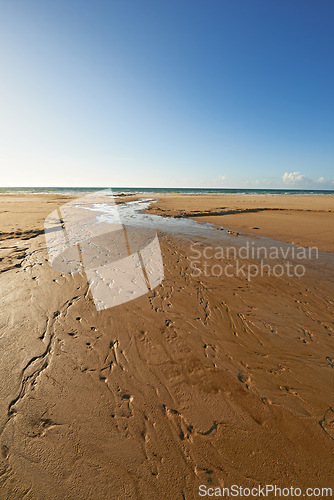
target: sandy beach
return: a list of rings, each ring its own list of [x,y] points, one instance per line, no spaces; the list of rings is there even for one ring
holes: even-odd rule
[[[202,222],[210,222],[231,230],[254,235],[259,235],[303,246],[316,246],[322,251],[334,252],[334,196],[282,195],[202,195],[198,196],[188,195],[159,195],[159,202],[150,207],[150,212],[162,215],[180,217],[190,217]]]
[[[240,235],[247,234],[247,241],[257,241],[259,236],[307,247],[319,247],[320,257],[309,262],[305,276],[269,276],[268,272],[251,280],[243,276],[194,275],[191,259],[195,239],[159,233],[165,277],[159,286],[140,298],[103,311],[96,310],[84,273],[71,275],[55,271],[49,264],[43,228],[45,216],[74,197],[63,195],[1,195],[0,204],[0,497],[6,499],[193,499],[198,498],[199,486],[216,487],[239,485],[246,487],[269,484],[298,488],[333,487],[334,400],[333,396],[334,288],[334,245],[334,196],[218,196],[162,195],[146,211],[151,214],[195,219],[200,222],[209,222]],[[197,238],[197,250],[219,245],[214,239],[210,242]],[[211,252],[210,266],[221,264],[217,253]],[[117,201],[123,203],[135,198],[123,197]]]

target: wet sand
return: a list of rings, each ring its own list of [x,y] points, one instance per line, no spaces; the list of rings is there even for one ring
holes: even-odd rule
[[[192,276],[190,243],[187,238],[159,235],[164,262],[165,278],[161,285],[141,298],[97,313],[84,275],[59,274],[48,263],[42,222],[50,212],[71,198],[63,196],[31,195],[1,197],[0,295],[0,434],[0,497],[7,499],[101,499],[140,498],[189,499],[198,498],[198,485],[217,486],[275,484],[281,487],[333,487],[334,400],[333,395],[334,281],[321,267],[301,278],[262,276],[250,281],[242,277]],[[188,216],[199,209],[198,197],[168,201],[167,197],[151,208],[159,213]],[[306,208],[298,216],[309,227],[316,223],[312,215],[321,214],[330,225],[330,201],[319,197],[312,209]],[[246,199],[222,204],[215,196],[215,203],[204,200],[200,210],[214,212],[226,205],[229,210],[246,208]],[[300,235],[300,240],[330,250],[331,240],[325,232]],[[251,227],[246,214],[198,217],[201,221],[211,217],[234,217],[240,221],[240,228],[231,225],[231,230]],[[282,222],[276,239],[290,241],[292,228]],[[249,207],[261,208],[260,200],[249,200]],[[275,209],[285,201],[276,198],[271,203]],[[296,212],[301,202],[299,196],[292,208]]]
[[[162,215],[178,217],[190,217],[203,222],[210,222],[231,230],[249,234],[264,236],[302,246],[316,246],[322,251],[334,252],[334,196],[280,195],[201,195],[197,196],[189,195],[159,195],[159,201],[150,208],[150,212]]]

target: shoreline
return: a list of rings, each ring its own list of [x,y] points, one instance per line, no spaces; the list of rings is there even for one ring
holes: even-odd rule
[[[299,246],[312,247],[317,246],[319,250],[334,253],[334,197],[327,196],[297,195],[217,195],[176,195],[166,194],[157,196],[150,196],[155,202],[145,211],[150,214],[183,218],[191,218],[198,222],[208,222],[231,233],[238,233],[253,237],[261,236]],[[29,229],[39,230],[43,228],[44,219],[48,214],[47,209],[51,210],[62,204],[79,197],[78,195],[58,194],[30,194],[0,194],[0,222],[1,232],[16,232]],[[114,196],[116,204],[146,198],[141,195]],[[7,218],[15,204],[15,212],[20,216],[16,217],[14,224],[8,223]]]

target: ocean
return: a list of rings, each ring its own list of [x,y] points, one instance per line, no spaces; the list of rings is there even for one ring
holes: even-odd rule
[[[145,195],[156,194],[192,194],[196,195],[205,194],[260,194],[283,195],[325,195],[334,196],[334,190],[322,190],[290,189],[246,189],[210,188],[165,188],[113,187],[109,188],[103,187],[2,187],[0,190],[0,195],[3,194],[84,194],[107,189],[111,189],[114,195],[131,194],[141,194]]]

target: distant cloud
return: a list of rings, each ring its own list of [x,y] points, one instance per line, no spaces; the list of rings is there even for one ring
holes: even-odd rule
[[[311,178],[301,172],[296,170],[291,172],[286,171],[283,175],[266,177],[252,177],[244,178],[219,175],[213,179],[211,181],[208,185],[211,187],[224,188],[241,188],[243,187],[249,189],[289,189],[330,190],[334,190],[334,180],[326,178],[322,176],[316,179]],[[205,186],[202,181],[202,186]]]
[[[293,172],[285,172],[283,176],[283,184],[303,188],[314,188],[318,189],[327,188],[334,188],[334,181],[323,177],[317,178],[319,179],[314,180],[310,178],[298,171]]]
[[[306,182],[311,181],[311,179],[309,179],[304,175],[300,172],[296,171],[294,172],[290,172],[292,173],[285,172],[283,176],[283,182],[287,184],[305,183]]]
[[[334,181],[332,180],[327,179],[323,177],[321,177],[315,181],[322,186],[330,187],[334,188]]]

